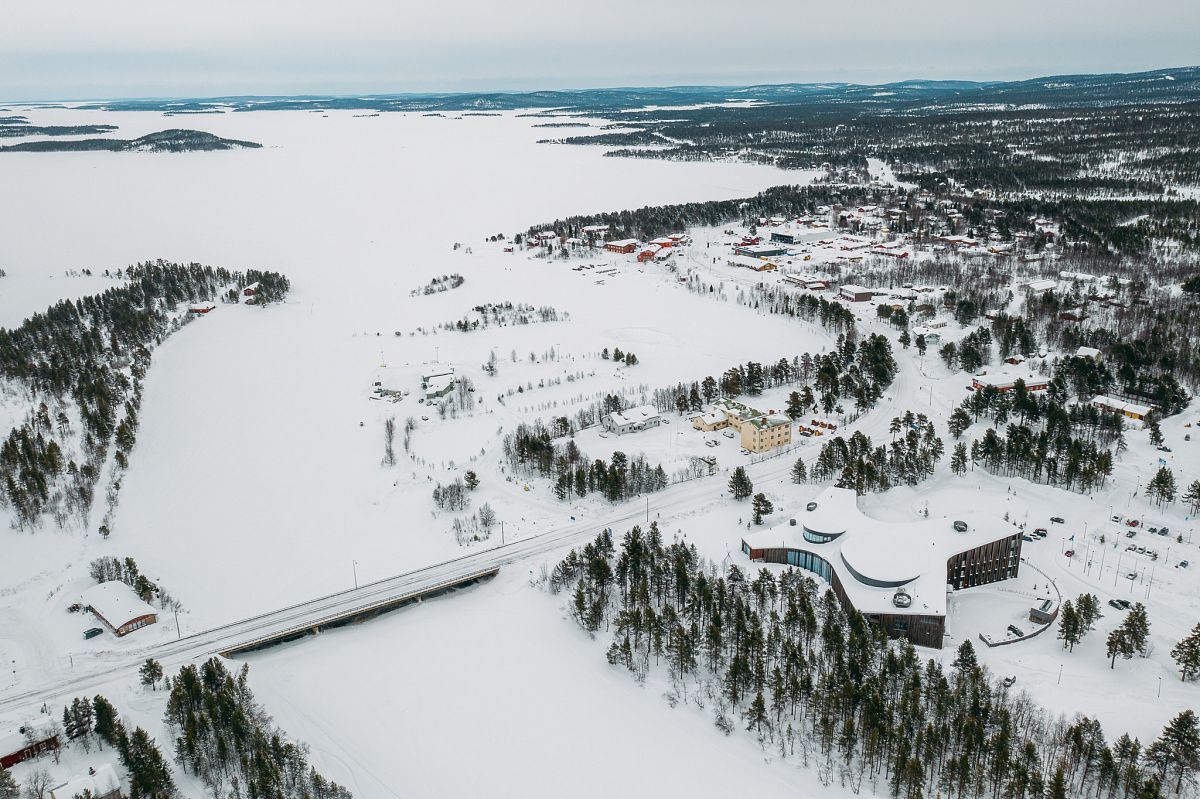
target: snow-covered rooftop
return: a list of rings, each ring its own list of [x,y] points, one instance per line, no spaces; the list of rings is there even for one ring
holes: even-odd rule
[[[1104,395],[1100,395],[1093,398],[1092,403],[1100,407],[1124,413],[1128,413],[1142,416],[1146,416],[1153,410],[1152,406],[1124,401]]]
[[[1023,380],[1027,388],[1032,391],[1036,389],[1032,386],[1046,386],[1049,382],[1049,378],[1039,374],[1014,374],[1007,371],[974,376],[974,381],[983,386],[993,386],[1001,389],[1014,387],[1016,380]]]
[[[643,422],[648,419],[655,418],[660,415],[656,408],[650,405],[644,405],[631,408],[621,412],[613,412],[612,419],[614,423],[621,426]]]
[[[157,610],[141,599],[131,587],[119,580],[113,580],[95,585],[82,594],[81,600],[84,605],[91,607],[94,612],[100,616],[113,628],[118,628],[141,616],[157,614]]]
[[[12,754],[25,748],[28,744],[28,736],[19,729],[13,729],[0,735],[0,756]],[[39,716],[34,719],[23,723],[22,728],[26,730],[32,730],[37,741],[49,739],[54,720],[48,716]]]
[[[106,763],[93,768],[94,773],[84,773],[57,787],[51,789],[51,796],[55,799],[71,799],[87,791],[94,797],[104,797],[120,788],[120,781],[113,767]]]
[[[947,581],[947,561],[954,555],[1012,535],[1016,531],[997,521],[976,516],[963,516],[968,528],[965,532],[955,531],[952,518],[933,518],[907,522],[888,522],[872,518],[860,512],[854,490],[830,487],[812,500],[813,510],[801,510],[797,515],[797,527],[785,522],[768,530],[748,535],[744,539],[751,548],[784,548],[801,550],[821,557],[833,566],[849,599],[858,610],[865,613],[897,613],[893,598],[898,587],[903,587],[912,598],[912,606],[903,612],[920,615],[944,615],[946,611]],[[806,529],[812,535],[832,539],[824,543],[816,543],[805,538]]]

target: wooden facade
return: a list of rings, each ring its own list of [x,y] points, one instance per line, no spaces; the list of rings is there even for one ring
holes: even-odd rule
[[[1019,567],[1022,540],[1020,533],[1012,535],[975,548],[951,557],[947,562],[947,583],[958,590],[1016,577]]]

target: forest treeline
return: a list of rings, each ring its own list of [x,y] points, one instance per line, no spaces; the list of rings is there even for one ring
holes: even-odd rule
[[[890,642],[856,610],[846,610],[831,591],[794,568],[746,574],[736,565],[721,567],[702,558],[694,546],[679,540],[667,543],[654,521],[645,529],[632,527],[617,545],[608,531],[563,559],[547,577],[551,591],[567,593],[570,613],[585,631],[608,638],[607,661],[645,681],[655,669],[668,684],[667,700],[711,713],[715,726],[727,735],[740,727],[783,760],[812,769],[821,785],[910,799],[936,795],[952,799],[1065,799],[1069,796],[1151,799],[1193,789],[1200,764],[1200,725],[1191,709],[1180,712],[1148,745],[1124,733],[1109,741],[1097,720],[1081,715],[1057,716],[988,673],[966,640],[947,670],[934,657],[923,661],[909,641]]]
[[[178,311],[181,304],[212,300],[229,287],[259,283],[256,300],[260,306],[282,299],[290,288],[286,276],[255,270],[237,272],[196,264],[187,265],[158,261],[137,264],[115,274],[126,282],[100,294],[60,302],[11,329],[0,329],[0,379],[26,394],[30,410],[0,445],[0,506],[12,508],[17,528],[35,528],[44,515],[51,514],[60,527],[72,518],[85,520],[110,449],[118,472],[124,469],[136,440],[143,383],[154,347],[189,318]],[[110,505],[114,504],[120,476],[110,486]]]

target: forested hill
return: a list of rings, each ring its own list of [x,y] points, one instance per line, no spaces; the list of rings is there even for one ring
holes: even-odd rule
[[[167,112],[282,110],[460,111],[538,109],[599,112],[632,109],[652,105],[677,105],[726,102],[736,100],[775,104],[843,107],[858,104],[871,109],[898,111],[932,105],[1016,103],[1062,107],[1129,102],[1184,102],[1200,100],[1200,67],[1183,67],[1141,73],[1053,76],[1017,81],[980,82],[945,80],[911,80],[875,85],[840,83],[798,83],[743,86],[694,86],[619,88],[548,91],[426,94],[389,94],[346,97],[318,95],[283,97],[244,96],[178,100],[128,100],[94,103],[84,108],[107,110],[155,110]]]
[[[13,329],[0,329],[0,382],[6,396],[28,396],[29,407],[12,415],[20,420],[0,445],[0,508],[11,508],[15,527],[34,530],[49,515],[60,529],[70,522],[84,523],[89,516],[96,487],[106,472],[109,477],[102,534],[106,534],[124,471],[136,440],[143,380],[150,364],[152,350],[166,337],[191,320],[182,304],[217,299],[238,302],[241,286],[258,283],[257,306],[283,299],[290,287],[287,278],[277,273],[248,270],[244,273],[195,264],[184,265],[159,261],[130,266],[115,276],[127,281],[101,294],[56,304]]]
[[[210,133],[185,129],[170,129],[149,134],[135,139],[97,138],[77,139],[46,139],[23,142],[1,147],[1,151],[18,152],[57,152],[80,151],[144,152],[172,152],[210,151],[255,148],[261,148],[261,144],[255,142],[222,138]]]

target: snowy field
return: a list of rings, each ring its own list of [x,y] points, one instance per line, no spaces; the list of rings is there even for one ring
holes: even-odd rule
[[[519,422],[565,414],[610,392],[626,395],[721,373],[732,365],[827,350],[832,338],[810,325],[754,311],[737,294],[783,277],[727,267],[724,231],[701,229],[671,267],[723,286],[723,297],[689,292],[670,269],[607,253],[570,261],[532,257],[484,238],[574,213],[747,195],[771,185],[811,178],[760,166],[603,158],[600,148],[535,145],[548,131],[515,114],[469,118],[269,112],[168,119],[158,114],[39,110],[28,113],[35,125],[112,121],[126,138],[181,124],[264,144],[263,150],[167,155],[94,153],[0,154],[0,177],[24,191],[0,195],[0,215],[11,232],[0,244],[0,325],[12,325],[55,300],[94,293],[113,283],[102,272],[153,257],[283,272],[293,281],[288,302],[265,309],[225,305],[163,342],[147,377],[140,432],[109,541],[88,530],[0,531],[0,693],[177,636],[173,617],[124,640],[80,638],[87,621],[64,611],[90,583],[86,563],[101,555],[129,556],[184,604],[178,621],[183,634],[462,554],[447,513],[434,510],[430,489],[474,469],[483,483],[472,504],[491,503],[508,538],[534,536],[575,516],[602,526],[612,507],[593,497],[566,506],[542,483],[507,482],[499,467],[499,442]],[[669,706],[654,675],[644,686],[604,662],[607,635],[590,642],[554,598],[530,584],[542,562],[509,567],[492,584],[251,658],[253,688],[285,730],[312,745],[314,766],[361,797],[613,795],[637,780],[636,794],[726,795],[749,790],[766,796],[823,793],[809,772],[780,764],[745,735],[721,736],[705,711]],[[1148,740],[1182,707],[1196,707],[1199,688],[1179,683],[1168,649],[1200,619],[1200,539],[1180,502],[1165,510],[1149,505],[1139,489],[1163,457],[1184,485],[1200,473],[1200,441],[1183,440],[1200,418],[1190,410],[1161,426],[1173,453],[1160,453],[1135,429],[1107,487],[1086,496],[975,471],[955,478],[944,457],[934,479],[861,500],[863,511],[885,520],[989,514],[998,526],[1051,527],[1048,539],[1023,545],[1030,569],[1020,581],[951,597],[945,651],[919,654],[949,660],[961,640],[974,640],[981,661],[1056,712],[1095,715],[1111,741],[1124,730]],[[750,509],[724,497],[725,472],[679,499],[652,495],[646,511],[670,535],[686,536],[707,557],[753,569],[739,550]],[[901,372],[878,407],[839,433],[861,431],[887,444],[889,419],[907,410],[929,413],[942,433],[970,378],[895,345]],[[586,429],[576,441],[592,458],[641,453],[670,472],[694,455],[716,455],[723,469],[749,461],[734,439],[709,448],[703,435],[675,415],[662,428],[618,437]],[[1064,601],[1087,589],[1100,597],[1105,616],[1075,652],[1065,653],[1054,631],[991,650],[978,640],[1022,619],[1047,587],[1039,572],[1053,580]],[[768,524],[780,524],[823,486],[790,484],[786,472],[797,454],[811,464],[822,439],[804,439],[794,453],[750,466],[755,485],[777,504]],[[1106,604],[1111,597],[1146,602],[1152,627],[1150,656],[1108,666],[1103,640],[1124,614]],[[475,410],[452,420],[417,402],[420,373],[448,365],[475,384]],[[463,332],[441,329],[481,304],[506,301],[553,307],[568,319]],[[149,729],[160,729],[160,699],[134,686],[132,676],[106,691]],[[818,232],[785,271],[837,272],[841,255],[829,232]],[[410,448],[391,469],[382,467],[384,421],[414,419]],[[1135,542],[1159,550],[1157,562],[1131,551],[1115,513],[1173,529],[1169,539],[1138,531]],[[462,274],[463,287],[426,296],[411,294],[433,277]],[[862,302],[854,306],[861,332],[897,333]],[[400,403],[371,398],[374,381],[412,391]],[[638,365],[620,368],[598,354],[615,346],[637,355]],[[765,410],[782,408],[787,390],[773,389],[752,403]],[[0,399],[0,421],[12,422],[23,398]],[[968,332],[951,323],[941,334],[952,341]],[[481,368],[495,354],[496,376]]]

